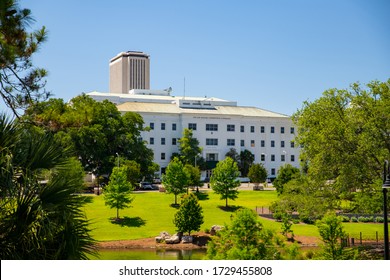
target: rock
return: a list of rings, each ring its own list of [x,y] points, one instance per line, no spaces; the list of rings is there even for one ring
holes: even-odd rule
[[[162,243],[166,240],[160,236],[156,237],[155,238],[156,243]]]
[[[182,237],[182,243],[192,243],[193,241],[193,236],[189,236],[185,235],[183,236]]]
[[[155,237],[155,241],[158,243],[162,243],[166,241],[167,239],[171,238],[170,234],[168,232],[164,231],[162,232],[161,232],[159,236]]]
[[[210,235],[214,236],[214,234],[215,236],[217,232],[223,229],[223,226],[217,225],[213,225],[210,230]]]
[[[179,236],[175,234],[176,235],[174,235],[169,238],[165,239],[165,243],[168,244],[176,244],[180,243],[180,238]]]

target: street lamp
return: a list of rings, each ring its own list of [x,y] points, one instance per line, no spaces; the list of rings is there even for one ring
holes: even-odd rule
[[[387,203],[387,191],[389,187],[390,189],[390,173],[389,162],[385,159],[384,168],[383,183],[382,187],[383,193],[383,198],[384,202],[383,202],[384,222],[384,244],[385,248],[384,249],[384,258],[385,260],[389,260],[389,243],[388,228],[388,224]]]

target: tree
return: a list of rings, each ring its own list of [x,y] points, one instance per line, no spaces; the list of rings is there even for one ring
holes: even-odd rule
[[[177,228],[179,232],[188,232],[188,235],[190,235],[192,231],[199,231],[201,226],[203,223],[203,210],[198,201],[197,197],[193,193],[184,195],[179,209],[176,213],[174,217],[174,223]]]
[[[344,259],[343,254],[343,247],[340,240],[346,237],[346,233],[343,228],[342,221],[341,217],[338,217],[334,214],[326,214],[321,220],[317,221],[316,225],[318,229],[321,239],[324,243],[324,258],[329,259],[335,260]]]
[[[125,167],[114,167],[108,184],[104,190],[104,196],[105,204],[112,208],[117,209],[116,220],[119,220],[119,210],[122,209],[128,208],[132,202],[134,198],[130,196],[133,189],[133,187],[127,179],[127,171]]]
[[[185,192],[186,187],[188,184],[188,175],[182,163],[179,159],[175,158],[169,163],[169,164],[166,169],[166,173],[163,175],[162,179],[162,183],[166,189],[167,192],[175,195],[175,200],[174,205],[177,205],[177,195]]]
[[[141,169],[140,164],[133,160],[124,160],[122,167],[125,169],[127,177],[127,181],[130,182],[133,187],[140,181],[141,175]]]
[[[95,247],[95,241],[90,235],[89,223],[84,214],[83,208],[87,202],[86,197],[78,195],[82,188],[82,175],[80,162],[71,157],[70,150],[59,146],[50,133],[41,133],[29,126],[23,126],[19,123],[8,119],[5,115],[0,115],[0,245],[0,259],[87,259],[89,254],[96,254]]]
[[[267,172],[263,164],[259,163],[260,164],[255,164],[251,165],[250,170],[249,168],[248,176],[251,182],[255,184],[255,189],[259,189],[259,184],[265,182],[268,176]]]
[[[308,166],[307,173],[311,180],[331,183],[337,199],[338,198],[348,199],[354,203],[356,208],[360,207],[357,203],[355,193],[364,194],[370,194],[364,197],[369,198],[372,194],[380,192],[380,185],[374,183],[381,177],[383,160],[390,157],[390,121],[390,79],[385,82],[373,81],[363,87],[357,83],[351,85],[349,89],[342,90],[338,89],[330,89],[324,92],[322,96],[313,102],[305,102],[302,108],[293,115],[293,119],[298,128],[299,133],[295,142],[302,147],[301,154],[301,160]]]
[[[252,210],[244,208],[238,211],[230,226],[225,226],[225,228],[217,233],[217,237],[213,238],[208,244],[207,249],[207,256],[209,259],[224,260],[253,260],[276,259],[280,259],[280,254],[277,249],[275,236],[273,232],[264,228],[262,224],[258,219],[256,214]]]
[[[126,160],[133,160],[140,164],[141,176],[148,178],[152,178],[154,174],[154,167],[151,168],[153,157],[153,151],[147,147],[145,142],[141,139],[140,134],[143,129],[143,120],[140,115],[132,112],[128,112],[122,115],[114,104],[106,100],[101,102],[96,101],[84,94],[71,99],[70,103],[66,103],[61,99],[49,99],[48,101],[37,103],[27,109],[23,117],[23,121],[32,123],[44,130],[53,133],[58,141],[67,145],[72,145],[75,152],[75,156],[79,158],[83,165],[85,170],[93,173],[98,176],[104,174],[109,174],[117,163],[117,154],[122,158]]]
[[[277,191],[279,195],[283,193],[283,186],[290,181],[298,176],[299,176],[300,170],[297,168],[289,164],[286,164],[279,169],[278,172],[277,176],[273,183],[273,184]]]
[[[233,200],[238,197],[238,191],[237,189],[240,184],[239,180],[237,178],[239,174],[237,163],[232,160],[229,156],[225,160],[218,162],[216,167],[213,171],[213,173],[210,179],[210,184],[214,192],[220,195],[220,199],[226,199],[226,207],[228,207],[228,198]]]
[[[188,178],[187,187],[197,187],[202,186],[203,184],[200,179],[201,173],[200,169],[189,164],[186,164],[184,167],[186,174],[187,172]],[[187,194],[188,192],[188,188],[187,189]]]
[[[245,150],[240,152],[240,157],[239,155],[240,160],[239,164],[239,168],[242,177],[246,177],[249,171],[250,166],[251,166],[254,161],[254,156],[250,151],[245,149]]]
[[[199,160],[201,156],[199,156],[202,151],[201,147],[199,147],[199,142],[195,137],[194,139],[192,130],[186,128],[183,132],[183,136],[178,141],[180,145],[179,146],[179,152],[181,159],[182,160],[184,164],[190,164],[194,166],[198,165],[197,164],[197,160]]]
[[[230,148],[230,149],[225,155],[225,157],[229,157],[232,158],[238,165],[240,162],[240,156],[237,152],[235,148]]]
[[[32,56],[36,53],[47,38],[47,33],[45,27],[30,33],[26,30],[33,22],[30,10],[20,8],[17,0],[2,0],[0,4],[0,87],[0,94],[6,104],[12,111],[15,116],[19,117],[18,109],[23,109],[37,101],[47,99],[50,95],[44,88],[46,82],[44,79],[47,75],[47,71],[41,68],[34,67],[32,63]]]

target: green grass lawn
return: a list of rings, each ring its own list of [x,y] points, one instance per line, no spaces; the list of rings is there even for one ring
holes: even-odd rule
[[[92,236],[99,241],[138,239],[158,236],[161,231],[167,231],[171,234],[175,232],[175,227],[173,223],[173,218],[177,209],[171,206],[174,201],[174,195],[157,192],[134,192],[133,196],[135,197],[131,207],[120,211],[120,216],[123,220],[121,224],[115,223],[113,219],[116,215],[116,209],[111,209],[104,205],[103,195],[97,196],[91,196],[92,202],[86,205],[85,210],[87,217],[91,221]],[[212,225],[221,225],[228,224],[235,210],[241,207],[246,207],[254,210],[258,206],[269,206],[271,202],[277,199],[277,195],[275,191],[251,191],[240,191],[238,197],[235,201],[229,200],[229,205],[232,209],[225,210],[225,200],[220,200],[218,195],[211,191],[202,191],[200,195],[200,203],[203,209],[204,219],[204,223],[201,228],[201,231],[211,228]],[[379,236],[383,235],[383,224],[348,223],[344,223],[345,230],[353,237],[357,237],[363,231],[363,237],[368,236],[375,238],[375,232],[379,231]],[[295,235],[312,236],[319,237],[316,225],[297,224],[292,227]],[[259,218],[265,227],[276,231],[280,231],[280,223],[269,219]]]

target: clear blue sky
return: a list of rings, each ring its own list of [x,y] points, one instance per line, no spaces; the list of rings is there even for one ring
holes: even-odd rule
[[[352,83],[358,81],[365,84],[373,80],[385,81],[390,78],[390,1],[370,0],[305,0],[256,0],[251,1],[205,0],[187,1],[117,0],[113,1],[79,0],[56,1],[48,0],[21,0],[21,7],[31,9],[36,22],[31,28],[36,29],[45,24],[49,32],[48,40],[33,61],[36,66],[43,67],[49,71],[47,87],[57,98],[69,99],[83,92],[97,91],[108,92],[109,82],[109,60],[119,52],[131,50],[143,51],[149,54],[151,59],[151,89],[173,88],[173,95],[183,95],[185,77],[187,96],[211,96],[236,101],[243,106],[254,106],[286,114],[293,114],[305,100],[313,101],[322,95],[323,91],[330,88],[347,88]]]

